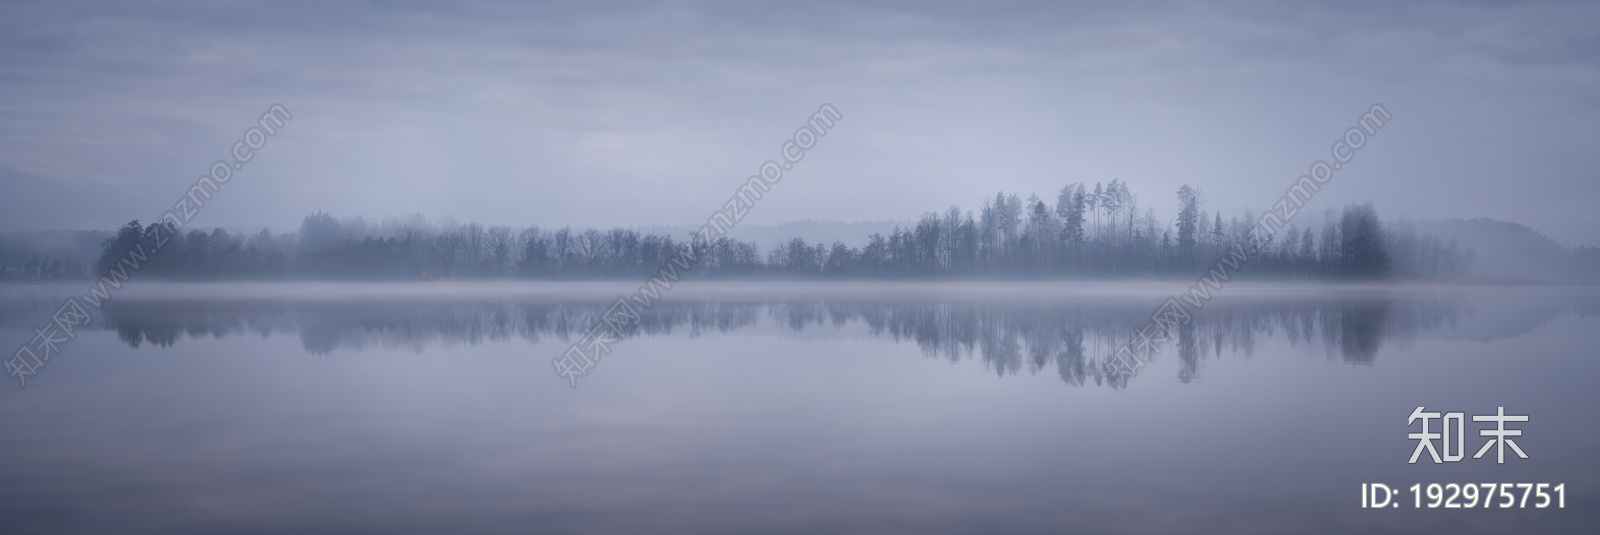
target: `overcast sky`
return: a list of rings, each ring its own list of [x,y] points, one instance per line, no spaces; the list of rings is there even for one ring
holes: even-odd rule
[[[910,219],[954,204],[970,210],[998,190],[1052,198],[1065,182],[1128,180],[1142,203],[1170,219],[1180,184],[1200,187],[1207,209],[1265,208],[1373,103],[1384,104],[1395,117],[1326,187],[1309,210],[1371,200],[1384,215],[1420,218],[1489,217],[1525,223],[1567,244],[1600,244],[1600,68],[1600,7],[1592,3],[1551,4],[1338,2],[1321,5],[1104,3],[832,3],[809,1],[772,3],[522,3],[182,2],[79,4],[60,1],[0,4],[0,230],[109,228],[132,219],[150,220],[168,207],[272,103],[283,103],[295,117],[191,224],[290,230],[311,211],[381,218],[419,213],[488,223],[599,226],[701,222],[824,101],[845,117],[752,212],[746,225],[789,221]]]

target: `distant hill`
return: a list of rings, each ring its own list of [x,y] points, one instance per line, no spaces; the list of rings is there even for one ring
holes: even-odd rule
[[[1593,248],[1568,248],[1535,230],[1520,224],[1485,218],[1470,219],[1424,220],[1412,222],[1418,231],[1448,240],[1454,239],[1463,248],[1475,250],[1476,258],[1468,273],[1468,277],[1554,281],[1600,281],[1600,265],[1594,260],[1598,252]]]
[[[89,266],[93,265],[101,253],[101,241],[112,236],[111,231],[82,231],[51,230],[46,231],[0,232],[0,279],[22,276],[30,262],[35,259],[45,263],[38,266],[45,271],[34,275],[49,278],[77,278],[87,276]],[[61,268],[52,273],[44,267],[53,261]]]
[[[0,232],[0,264],[15,266],[28,262],[33,255],[63,260],[71,260],[90,266],[98,259],[101,252],[101,241],[114,235],[111,231],[101,230],[88,231],[46,230],[47,231]]]

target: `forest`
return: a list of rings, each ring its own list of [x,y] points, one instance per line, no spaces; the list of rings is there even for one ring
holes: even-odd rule
[[[678,252],[691,252],[696,261],[689,277],[901,278],[1001,277],[1010,278],[1192,277],[1235,246],[1251,255],[1240,275],[1284,279],[1374,278],[1445,279],[1460,277],[1473,259],[1473,252],[1399,225],[1385,225],[1370,204],[1352,204],[1328,216],[1322,228],[1287,226],[1280,235],[1256,235],[1250,211],[1226,219],[1202,209],[1199,191],[1186,185],[1176,191],[1180,209],[1169,221],[1140,206],[1124,181],[1106,183],[1065,185],[1053,201],[998,193],[971,212],[956,207],[924,214],[914,225],[868,236],[863,247],[791,240],[763,253],[756,244],[725,238],[696,241],[626,229],[511,227],[392,219],[375,225],[358,218],[342,221],[322,212],[305,217],[297,233],[231,234],[221,229],[180,231],[169,224],[130,222],[105,241],[94,274],[117,270],[131,249],[159,250],[136,263],[139,277],[191,280],[264,279],[401,280],[503,278],[558,279],[648,277]]]

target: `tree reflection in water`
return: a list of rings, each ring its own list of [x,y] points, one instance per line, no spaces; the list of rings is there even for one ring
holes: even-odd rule
[[[1100,365],[1150,314],[1149,304],[1137,299],[1011,301],[809,299],[666,301],[642,313],[642,319],[623,338],[700,335],[766,327],[833,335],[859,323],[871,336],[916,344],[924,354],[953,361],[978,360],[994,374],[1038,373],[1052,365],[1067,385],[1121,385],[1104,374]],[[126,344],[169,346],[184,338],[204,337],[298,335],[306,351],[317,356],[371,345],[422,350],[433,344],[476,344],[514,341],[568,343],[611,303],[604,301],[425,301],[387,300],[311,301],[213,300],[127,300],[109,304],[97,326],[114,329]],[[1252,356],[1263,339],[1274,338],[1357,365],[1372,364],[1387,344],[1407,344],[1418,336],[1445,331],[1486,304],[1446,293],[1398,297],[1300,298],[1241,298],[1214,301],[1184,326],[1166,350],[1176,353],[1179,365],[1177,379],[1187,384],[1200,378],[1203,360],[1230,355]],[[1519,334],[1563,313],[1600,311],[1592,292],[1575,292],[1570,299],[1546,299],[1518,311],[1519,325],[1503,335]]]

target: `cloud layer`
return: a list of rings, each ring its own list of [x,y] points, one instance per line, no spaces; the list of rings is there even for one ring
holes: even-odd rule
[[[1591,161],[1600,136],[1597,6],[1582,4],[1341,3],[1290,7],[1272,4],[1067,6],[1054,4],[742,3],[350,4],[253,2],[128,4],[12,3],[0,9],[0,229],[101,228],[158,215],[273,102],[290,107],[296,117],[193,223],[205,226],[292,228],[311,211],[380,216],[420,213],[493,223],[596,226],[692,223],[703,219],[824,101],[835,104],[846,117],[746,221],[907,219],[954,204],[969,208],[998,189],[1051,198],[1065,182],[1128,179],[1144,205],[1170,215],[1178,185],[1197,184],[1211,210],[1263,209],[1369,106],[1380,101],[1396,116],[1310,209],[1370,199],[1386,214],[1426,218],[1485,216],[1524,222],[1567,243],[1600,243],[1600,184]]]

